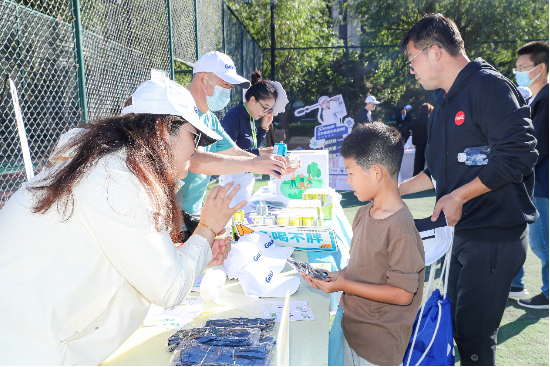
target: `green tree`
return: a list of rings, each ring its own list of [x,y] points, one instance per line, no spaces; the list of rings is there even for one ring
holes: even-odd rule
[[[338,41],[333,30],[333,20],[328,16],[332,1],[326,0],[322,1],[314,0],[276,0],[275,17],[275,26],[276,46],[288,48],[296,47],[329,46],[334,44]],[[292,107],[295,101],[314,100],[320,96],[317,78],[312,78],[311,70],[315,70],[327,64],[332,57],[332,53],[325,50],[276,50],[276,80],[281,82],[287,93],[290,103],[285,113],[280,115],[279,120],[283,128],[287,129],[289,120],[294,111]],[[250,0],[247,4],[241,1],[229,0],[229,5],[263,48],[271,47],[270,20],[270,0]],[[270,51],[265,51],[263,73],[268,80],[270,78],[271,56]]]
[[[321,171],[318,167],[318,164],[314,162],[310,164],[309,164],[307,168],[307,173],[311,175],[313,178],[317,178],[321,177]]]
[[[481,57],[494,66],[508,78],[513,78],[512,70],[516,57],[516,50],[528,39],[548,39],[548,2],[540,0],[432,0],[420,1],[398,0],[385,1],[378,0],[359,0],[352,3],[350,10],[361,23],[363,32],[361,45],[397,45],[405,33],[427,13],[442,13],[456,23],[466,44],[466,52],[470,59]],[[381,98],[398,104],[409,103],[417,107],[426,100],[431,100],[432,93],[423,89],[410,74],[405,65],[405,59],[395,46],[384,49],[380,48],[363,49],[364,58],[370,62],[372,70],[366,79],[373,93]]]

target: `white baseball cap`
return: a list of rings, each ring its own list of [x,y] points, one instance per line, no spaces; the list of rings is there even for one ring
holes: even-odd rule
[[[133,113],[136,114],[162,114],[180,116],[196,128],[201,134],[201,138],[199,142],[199,146],[206,146],[222,139],[222,137],[199,120],[198,109],[190,92],[182,86],[171,80],[166,78],[161,79],[149,80],[141,84],[131,96],[131,104],[123,108],[121,112],[121,116]]]
[[[412,108],[412,106],[408,104],[409,105],[407,105],[403,108],[410,111]]]
[[[367,98],[366,96],[365,103],[369,103],[380,104],[380,102],[376,100],[377,99],[373,96],[368,96]]]
[[[238,242],[232,245],[231,250],[223,264],[224,270],[230,279],[238,278],[237,273],[240,268],[252,263],[258,263],[271,270],[276,274],[281,272],[285,266],[287,258],[291,255],[294,250],[292,247],[278,247],[271,238],[265,234],[260,232],[255,232],[241,237]]]
[[[238,278],[245,294],[261,297],[285,297],[286,291],[289,290],[291,295],[295,293],[298,289],[300,284],[300,276],[296,274],[289,276],[283,276],[263,265],[259,263],[251,263],[240,268],[237,272]]]
[[[213,73],[225,81],[232,84],[237,85],[243,88],[250,88],[250,81],[243,77],[237,74],[236,68],[233,61],[228,55],[216,51],[212,51],[201,56],[193,65],[193,74],[201,72],[211,72]]]
[[[274,105],[272,111],[272,115],[276,117],[279,113],[283,113],[285,110],[285,108],[289,101],[288,99],[285,91],[280,83],[275,81],[269,81],[273,86],[277,92],[277,97]]]

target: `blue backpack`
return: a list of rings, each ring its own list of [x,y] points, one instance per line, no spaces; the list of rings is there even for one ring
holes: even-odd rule
[[[408,344],[403,361],[404,366],[414,365],[415,366],[454,366],[455,362],[455,357],[453,341],[453,334],[451,314],[451,301],[447,294],[447,287],[452,247],[452,229],[450,229],[451,233],[451,244],[446,252],[446,255],[442,270],[438,288],[433,291],[431,295],[425,302],[417,314],[413,327],[413,334]],[[429,294],[433,287],[434,283],[437,260],[431,264],[429,280],[425,295]],[[444,290],[442,295],[439,289],[442,279],[444,279]]]

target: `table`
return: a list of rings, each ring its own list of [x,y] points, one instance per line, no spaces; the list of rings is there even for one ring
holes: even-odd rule
[[[290,322],[290,366],[300,365],[304,366],[313,365],[328,366],[329,308],[329,295],[312,287],[302,279],[298,291],[290,297],[290,301],[308,301],[308,306],[312,309],[315,319],[314,321],[298,321]],[[102,364],[103,366],[122,365],[139,365],[143,366],[154,365],[167,366],[170,360],[171,353],[165,351],[165,340],[175,331],[158,327],[142,327],[133,334],[110,356]],[[212,312],[214,318],[247,317],[244,312],[215,304],[210,301],[205,303],[203,311]],[[239,285],[237,280],[228,280],[225,288],[236,293],[243,294],[242,289]],[[279,276],[299,276],[288,263]],[[292,256],[302,261],[308,261],[307,252],[296,250]],[[312,267],[331,269],[330,264],[322,263],[313,263]],[[264,298],[269,301],[284,301],[284,298]]]
[[[353,234],[352,228],[340,204],[336,202],[333,208],[333,217],[329,224],[323,224],[333,229],[336,235],[336,241],[337,251],[329,251],[311,250],[307,251],[308,257],[305,261],[312,263],[331,263],[330,271],[335,271],[340,270],[347,266],[349,259],[349,251]],[[277,201],[277,197],[271,194],[268,187],[264,186],[259,188],[251,197],[243,209],[247,213],[255,210],[251,202],[264,200],[267,201]],[[331,293],[330,312],[336,312],[340,298],[340,292]]]

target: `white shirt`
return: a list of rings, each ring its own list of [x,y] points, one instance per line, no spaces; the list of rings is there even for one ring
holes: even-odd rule
[[[208,241],[199,235],[193,235],[185,245],[176,250],[168,231],[157,232],[153,221],[152,208],[144,188],[126,166],[125,153],[121,152],[102,157],[74,188],[74,210],[69,220],[63,221],[54,206],[45,214],[31,214],[32,195],[25,184],[14,194],[0,211],[0,287],[2,294],[0,301],[0,365],[71,365],[76,364],[97,365],[116,350],[142,324],[151,303],[166,307],[178,305],[189,292],[196,278],[213,257]],[[31,183],[43,177],[49,172],[43,170]]]

